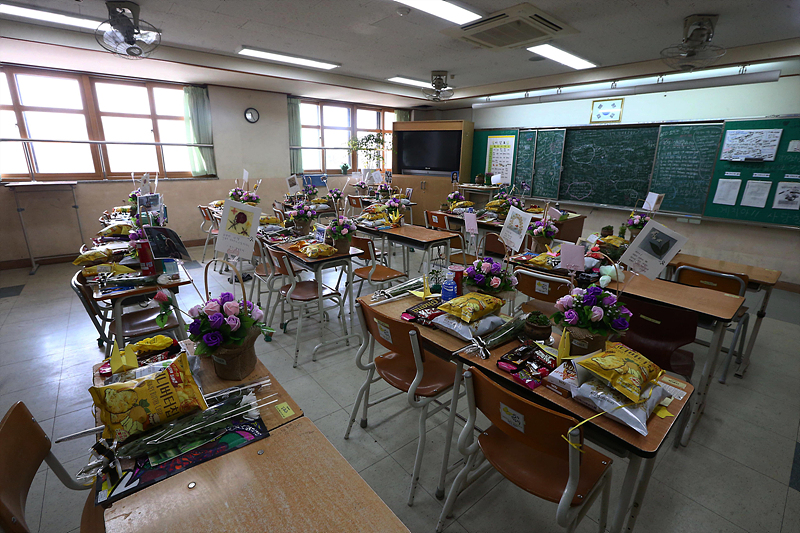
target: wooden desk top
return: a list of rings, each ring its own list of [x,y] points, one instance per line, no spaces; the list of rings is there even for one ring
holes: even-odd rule
[[[622,441],[628,448],[641,454],[651,456],[658,451],[671,427],[675,423],[682,408],[688,401],[694,388],[691,384],[686,383],[685,388],[686,394],[682,400],[674,400],[667,409],[675,416],[662,419],[652,415],[648,422],[648,436],[643,436],[631,428],[607,417],[597,417],[589,422]],[[466,365],[477,366],[508,381],[510,388],[516,392],[524,392],[541,398],[581,420],[592,417],[598,413],[569,398],[565,398],[543,385],[531,390],[514,381],[509,374],[498,369],[496,365],[500,357],[519,345],[519,341],[512,341],[491,351],[491,357],[485,360],[469,356],[459,356]],[[449,354],[465,346],[465,342],[447,333],[422,326],[418,326],[424,349],[440,356]],[[374,307],[375,311],[388,317],[398,319],[403,311],[421,301],[417,296],[411,296]],[[370,296],[358,298],[362,305],[370,305]],[[558,335],[554,334],[554,337],[558,343]]]
[[[782,271],[768,269],[740,264],[726,261],[709,259],[702,257],[679,253],[670,261],[669,265],[676,268],[680,262],[691,266],[733,274],[738,274],[747,275],[750,281],[763,285],[774,286],[778,281],[781,275]]]
[[[503,223],[495,220],[482,220],[478,219],[477,221],[479,225],[495,228],[502,228]],[[456,220],[463,223],[463,216],[452,213],[449,213],[441,211],[431,211],[431,213],[441,215],[453,220]],[[568,219],[553,222],[557,225],[582,218],[586,218],[586,215],[576,214],[571,213]],[[533,219],[537,220],[542,218],[542,213],[533,213]]]
[[[401,237],[410,240],[416,241],[422,244],[430,244],[436,242],[445,241],[459,234],[450,232],[434,230],[419,226],[410,225],[406,224],[399,227],[381,231],[384,233]]]
[[[690,310],[722,320],[730,320],[735,316],[745,299],[741,297],[709,289],[688,286],[659,279],[652,280],[640,275],[634,277],[627,285],[623,294],[620,298],[624,302],[624,295],[629,294]],[[617,283],[613,281],[607,288],[616,289]]]
[[[276,247],[290,255],[290,257],[306,265],[313,266],[326,262],[340,260],[357,256],[363,253],[363,250],[351,246],[349,253],[340,253],[338,252],[331,256],[326,257],[310,258],[298,251],[289,249],[292,244],[290,243],[281,243],[283,244],[271,245]]]
[[[183,531],[202,532],[238,531],[256,533],[267,532],[357,531],[408,532],[407,528],[347,462],[309,419],[303,418],[276,430],[267,438],[191,468],[121,500],[104,512],[107,533]]]
[[[116,291],[104,294],[101,291],[99,284],[93,284],[93,298],[96,300],[111,300],[119,298],[133,296],[155,292],[161,288],[170,289],[181,286],[190,284],[194,281],[191,276],[182,264],[179,267],[180,279],[171,281],[169,283],[158,285],[153,284],[140,286],[124,291]]]

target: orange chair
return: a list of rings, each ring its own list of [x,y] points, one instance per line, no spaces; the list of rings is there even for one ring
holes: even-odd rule
[[[356,216],[360,215],[364,208],[363,202],[361,196],[353,196],[347,195],[347,202],[349,210],[351,216]],[[358,210],[358,212],[355,211]]]
[[[420,409],[419,424],[419,438],[407,505],[412,506],[419,479],[425,447],[427,430],[426,419],[451,405],[452,397],[444,402],[438,401],[453,392],[456,366],[433,355],[424,353],[419,343],[419,333],[415,325],[379,314],[371,308],[358,302],[355,307],[364,340],[356,356],[356,364],[359,369],[367,372],[367,376],[357,395],[344,437],[348,439],[357,414],[363,403],[363,411],[360,423],[362,428],[366,428],[368,408],[401,394],[406,394],[409,405]],[[374,402],[369,402],[369,391],[371,384],[383,380],[398,390]],[[449,427],[446,436],[444,462],[449,455],[449,445],[452,439],[452,427]],[[390,351],[374,358],[375,341]],[[369,345],[369,362],[365,365],[362,358]],[[440,491],[444,490],[444,473],[440,478]],[[436,402],[437,406],[429,411],[429,404]]]
[[[450,239],[450,256],[447,263],[461,262],[465,268],[468,263],[474,262],[476,258],[472,255],[466,254],[466,245],[462,234],[450,229],[447,217],[440,214],[436,214],[425,210],[426,228],[454,233],[454,237]],[[438,248],[444,246],[442,243],[430,249]],[[421,266],[425,263],[423,255]],[[430,251],[425,252],[430,254]]]
[[[393,269],[383,265],[379,264],[373,241],[369,239],[357,237],[352,237],[351,242],[351,246],[365,251],[356,257],[366,262],[367,266],[355,269],[352,274],[360,279],[359,290],[357,296],[361,296],[364,280],[373,285],[382,285],[396,279],[403,277],[409,277],[404,273]]]
[[[467,463],[455,478],[440,516],[436,531],[441,531],[447,517],[451,516],[457,495],[477,478],[493,468],[514,484],[533,495],[558,504],[556,515],[558,524],[573,532],[597,497],[601,495],[599,531],[604,533],[608,514],[612,459],[591,448],[584,446],[581,428],[574,428],[579,423],[575,418],[547,409],[517,395],[492,381],[474,366],[464,373],[469,410],[468,420],[459,437],[458,446]],[[478,436],[477,443],[473,441],[478,410],[488,418],[492,425]]]
[[[209,207],[200,205],[197,207],[201,213],[203,220],[201,224],[201,231],[207,234],[207,236],[204,247],[203,256],[201,262],[204,262],[207,248],[209,242],[215,242],[219,233],[219,224],[217,218],[213,216]],[[205,229],[205,223],[209,224],[208,229]]]
[[[74,490],[88,490],[89,494],[83,509],[80,529],[81,533],[104,532],[103,506],[94,506],[94,483],[82,484],[71,477],[51,451],[51,441],[42,429],[23,402],[18,402],[9,409],[0,423],[0,500],[0,529],[9,533],[30,533],[25,517],[27,496],[34,478],[43,461],[47,463],[53,474],[68,488]]]
[[[539,311],[549,316],[556,312],[554,304],[560,298],[568,294],[574,287],[569,279],[537,272],[521,267],[515,267],[514,274],[518,281],[516,291],[528,297],[528,301],[516,306],[516,302],[512,302],[512,309],[528,313],[532,311]]]

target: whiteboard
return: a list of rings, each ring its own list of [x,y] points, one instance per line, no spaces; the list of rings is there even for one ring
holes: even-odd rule
[[[733,161],[744,161],[753,159],[763,161],[774,161],[783,129],[757,129],[755,130],[727,130],[724,143],[721,151],[720,160]]]

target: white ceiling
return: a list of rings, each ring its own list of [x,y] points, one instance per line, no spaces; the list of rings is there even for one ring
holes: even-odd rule
[[[498,52],[476,48],[440,33],[454,24],[416,10],[401,18],[396,12],[401,4],[390,0],[139,0],[142,18],[162,30],[164,46],[231,56],[243,45],[341,63],[332,75],[378,81],[397,75],[426,80],[431,70],[444,69],[455,75],[450,84],[461,89],[533,79],[526,86],[535,87],[535,78],[575,72],[551,61],[528,62],[532,54],[523,49]],[[714,44],[730,48],[796,38],[800,33],[800,0],[534,0],[533,4],[580,31],[559,39],[555,44],[603,67],[628,64],[657,59],[662,48],[680,41],[683,17],[696,13],[720,14]],[[103,0],[12,0],[13,3],[101,19],[107,18]],[[519,0],[470,0],[462,3],[483,15],[517,4]],[[382,83],[382,90],[409,96],[419,95],[415,90]],[[482,89],[461,92],[475,94],[497,92]],[[324,80],[315,72],[306,75]]]

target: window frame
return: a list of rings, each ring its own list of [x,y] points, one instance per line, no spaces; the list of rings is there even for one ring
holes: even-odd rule
[[[355,138],[360,130],[372,133],[379,133],[383,135],[392,134],[392,129],[385,130],[385,113],[395,113],[395,109],[385,107],[336,101],[301,98],[299,103],[317,105],[319,120],[319,125],[301,125],[301,134],[303,129],[313,129],[318,131],[320,140],[320,146],[299,146],[299,150],[310,149],[321,150],[322,169],[303,169],[303,173],[310,174],[320,173],[327,174],[342,170],[338,167],[334,168],[327,168],[327,150],[342,150],[342,148],[325,148],[324,129],[349,130],[349,139]],[[334,126],[325,126],[322,109],[324,105],[348,108],[350,127]],[[357,110],[365,110],[378,112],[378,129],[362,129],[357,127]],[[348,160],[351,170],[357,169],[358,163],[358,153],[348,153]],[[385,156],[391,153],[391,149],[384,149],[384,163],[380,171],[386,170],[386,160],[391,164],[391,159]]]
[[[15,113],[20,139],[30,139],[23,114],[32,111],[65,113],[85,116],[88,140],[95,172],[73,173],[43,173],[35,171],[35,160],[32,143],[22,143],[29,172],[24,174],[0,174],[0,181],[35,180],[39,181],[76,179],[81,180],[100,180],[111,181],[130,178],[130,172],[112,172],[102,123],[102,117],[106,116],[126,118],[147,118],[151,120],[154,143],[161,143],[158,120],[173,120],[185,122],[184,116],[159,115],[156,110],[154,88],[182,89],[185,84],[136,79],[129,79],[78,72],[0,65],[0,73],[4,73],[11,97],[11,105],[0,104],[0,110],[11,110]],[[22,105],[16,78],[17,74],[73,79],[78,81],[83,109],[79,110]],[[116,84],[146,88],[150,110],[149,114],[109,112],[101,112],[95,88],[96,83]],[[158,168],[150,171],[158,171],[160,177],[168,179],[213,177],[211,175],[193,176],[191,171],[165,171],[164,153],[159,144],[153,144]],[[99,140],[101,144],[91,142]]]

